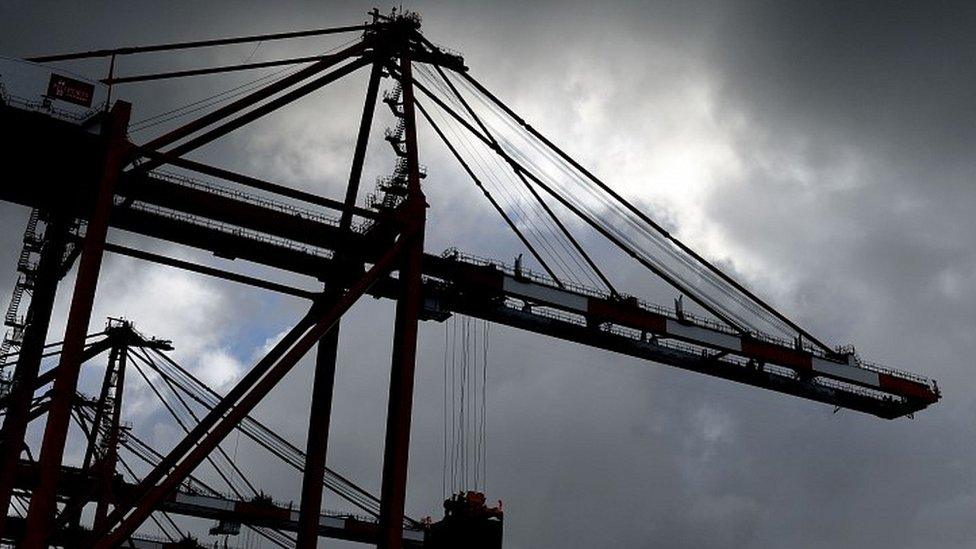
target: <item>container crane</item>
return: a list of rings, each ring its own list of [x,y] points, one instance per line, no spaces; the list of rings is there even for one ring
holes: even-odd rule
[[[0,155],[15,171],[32,174],[29,183],[9,179],[0,185],[0,199],[43,212],[52,259],[32,266],[32,315],[17,327],[17,361],[7,397],[5,440],[23,441],[25,424],[31,419],[34,390],[51,382],[40,456],[29,472],[34,479],[26,519],[5,521],[0,533],[20,532],[23,547],[40,547],[52,541],[65,520],[57,507],[64,478],[90,485],[89,472],[66,468],[64,448],[81,366],[90,356],[86,335],[103,253],[120,254],[307,299],[309,311],[227,394],[217,398],[171,451],[154,459],[152,471],[133,484],[117,488],[122,494],[87,535],[95,547],[120,546],[157,510],[220,509],[229,524],[246,515],[247,504],[181,495],[181,486],[311,348],[318,347],[300,510],[274,519],[295,533],[298,547],[312,547],[322,530],[321,495],[339,320],[363,294],[397,301],[382,486],[377,523],[367,539],[383,548],[401,548],[412,539],[405,535],[404,504],[418,323],[464,315],[888,419],[911,415],[939,401],[937,383],[924,377],[863,361],[851,348],[832,348],[679,240],[528,123],[471,74],[462,56],[425,38],[418,15],[406,12],[384,15],[375,10],[366,24],[308,31],[109,49],[1,62],[0,127],[13,137]],[[371,72],[345,198],[332,199],[187,158],[187,154],[367,66]],[[427,205],[417,143],[418,117],[427,123],[545,274],[452,250],[437,254],[423,249]],[[182,125],[138,145],[128,137],[130,104],[111,98],[117,86],[271,67],[295,67]],[[114,60],[119,56],[326,35],[354,35],[345,47],[321,55],[148,74],[115,75]],[[564,212],[679,294],[674,308],[663,307],[622,292],[558,212]],[[265,265],[325,283],[321,292],[297,288],[273,280],[196,264],[108,241],[117,230],[208,251],[222,258]],[[384,136],[394,150],[394,170],[361,207],[358,193],[379,85],[385,77],[396,83],[382,98],[398,121]],[[64,271],[65,241],[75,245],[78,270],[58,366],[45,374],[38,372],[54,295]],[[7,443],[0,454],[0,506],[24,478],[19,445]],[[94,58],[111,59],[109,75],[98,82],[50,68],[49,63]],[[470,528],[470,518],[498,520],[492,513],[453,509],[434,537],[455,540],[453,528]],[[526,222],[500,194],[519,189],[549,232]],[[84,221],[84,237],[70,232]],[[573,278],[581,272],[592,284]]]

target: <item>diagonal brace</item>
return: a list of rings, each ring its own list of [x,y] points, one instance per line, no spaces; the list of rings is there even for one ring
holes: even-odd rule
[[[389,250],[343,295],[321,315],[322,306],[317,304],[253,370],[208,414],[146,478],[137,489],[134,508],[129,511],[116,510],[106,521],[106,525],[94,534],[96,549],[105,549],[119,545],[133,533],[152,512],[205,458],[220,442],[263,398],[307,352],[376,281],[391,270],[400,256],[404,246],[418,229],[412,225]],[[118,528],[110,533],[106,530],[118,523]]]

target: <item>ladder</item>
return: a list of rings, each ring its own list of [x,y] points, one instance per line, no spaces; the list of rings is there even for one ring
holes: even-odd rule
[[[31,210],[24,233],[23,244],[17,264],[18,275],[4,319],[4,324],[8,328],[0,345],[0,395],[5,395],[9,389],[10,381],[12,374],[6,366],[12,362],[9,356],[14,349],[20,346],[26,325],[25,316],[20,312],[25,293],[30,293],[34,286],[37,267],[37,260],[35,256],[39,255],[43,240],[38,231],[38,225],[40,218],[40,212],[36,208]]]

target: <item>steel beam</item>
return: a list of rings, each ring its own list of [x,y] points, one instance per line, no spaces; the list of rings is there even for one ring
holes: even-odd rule
[[[423,303],[422,288],[422,271],[426,201],[420,185],[420,177],[412,79],[412,69],[408,46],[405,44],[400,56],[400,63],[408,179],[405,216],[421,228],[409,240],[399,269],[399,292],[396,310],[389,397],[381,494],[379,549],[401,549],[402,543],[404,510],[406,491],[417,338],[419,315]]]
[[[99,396],[97,400],[96,408],[93,423],[94,427],[87,443],[85,456],[83,461],[82,470],[88,471],[96,458],[96,449],[98,434],[98,428],[104,420],[105,409],[111,384],[111,377],[116,368],[120,346],[116,344],[112,346],[109,354],[108,363],[104,374]]]
[[[253,105],[291,86],[325,70],[346,58],[361,53],[366,46],[362,41],[351,46],[280,80],[259,89],[235,101],[152,140],[143,147],[152,150],[158,150],[198,131],[229,116]]]
[[[42,56],[27,58],[33,62],[48,62],[100,57],[109,57],[115,55],[125,55],[206,47],[220,46],[253,42],[300,38],[366,30],[368,25],[338,27],[247,36],[152,45],[127,47]]]
[[[139,147],[135,147],[138,153],[151,159],[222,179],[260,190],[303,201],[312,204],[329,208],[372,219],[380,219],[384,217],[382,213],[372,210],[355,206],[348,207],[342,202],[257,178],[199,162],[162,153]]]
[[[318,542],[319,523],[330,426],[340,326],[340,320],[318,343],[306,447],[306,460],[303,475],[297,543],[298,549],[315,548]],[[341,232],[351,231],[352,209],[356,203],[382,71],[382,61],[377,57],[373,62],[347,189],[339,227]],[[342,277],[346,271],[344,255],[338,252],[335,259],[338,277]],[[328,283],[326,291],[334,292],[342,284]]]
[[[302,478],[301,498],[296,547],[300,549],[312,549],[317,546],[319,526],[332,406],[340,326],[338,321],[319,342],[317,346],[312,393],[306,441],[306,458]]]
[[[98,498],[93,523],[93,528],[99,528],[106,519],[109,503],[118,496],[113,493],[112,484],[115,475],[121,426],[121,410],[128,353],[128,345],[124,342],[118,349],[118,356],[116,364],[115,386],[106,448],[98,469]]]
[[[373,117],[377,100],[380,81],[382,77],[383,66],[382,51],[375,51],[371,71],[352,164],[340,221],[340,229],[349,230],[351,226],[353,209],[355,207],[372,124]]]
[[[32,495],[27,518],[28,531],[23,543],[24,548],[42,548],[56,509],[56,490],[69,426],[71,407],[75,393],[102,260],[110,212],[113,206],[115,187],[127,158],[127,143],[126,134],[131,108],[129,103],[118,100],[110,113],[105,125],[106,155],[94,211],[89,221],[84,241],[68,318],[59,368],[52,390],[52,402],[44,432],[39,460],[41,473],[39,485]]]
[[[92,430],[86,434],[88,438],[85,455],[82,464],[81,470],[87,472],[91,470],[93,464],[97,464],[97,445],[99,441],[99,426],[103,424],[113,373],[115,372],[119,356],[120,345],[114,343],[110,350],[107,366],[105,370],[99,396],[96,403]],[[79,528],[82,509],[84,502],[74,498],[75,502],[64,507],[60,516],[61,521],[55,521],[55,529],[59,528],[61,523],[68,524],[70,528]]]
[[[397,242],[365,273],[352,286],[344,295],[323,314],[318,314],[326,305],[314,306],[309,317],[313,322],[311,326],[304,320],[283,339],[261,363],[265,363],[258,375],[253,376],[257,366],[232,390],[235,398],[228,394],[177,446],[143,481],[136,492],[136,503],[130,510],[120,506],[110,515],[104,527],[94,533],[96,549],[106,549],[117,546],[127,539],[158,506],[206,457],[241,420],[248,415],[263,398],[334,325],[337,320],[379,279],[387,274],[401,255],[405,244],[417,230],[409,226]],[[120,524],[113,532],[106,531],[116,524]]]
[[[31,405],[38,381],[41,361],[44,353],[46,339],[59,280],[60,264],[68,236],[67,219],[53,215],[53,220],[48,224],[27,316],[25,331],[15,369],[11,389],[6,402],[6,413],[0,437],[0,511],[0,536],[4,531],[5,523],[13,489],[16,465],[23,448]]]
[[[110,243],[105,246],[106,251],[138,259],[215,277],[272,291],[306,299],[317,299],[317,293],[237,273],[227,271],[174,258]]]
[[[508,163],[515,172],[523,174],[574,214],[615,245],[680,292],[686,295],[714,316],[735,329],[746,331],[733,320],[703,299],[686,285],[674,278],[629,246],[594,219],[588,215],[526,168],[488,137],[483,134],[443,101],[419,82],[413,81],[414,85],[469,132],[476,137]]]
[[[267,61],[235,64],[165,72],[139,74],[119,77],[102,78],[101,82],[110,85],[129,83],[134,83],[167,79],[226,73],[289,65],[309,63],[325,59],[328,55],[314,55]]]
[[[321,88],[372,62],[368,57],[363,56],[311,81],[296,88],[206,132],[165,152],[174,156],[181,156],[233,131],[249,123]],[[153,167],[153,161],[139,167],[138,171],[147,171]]]

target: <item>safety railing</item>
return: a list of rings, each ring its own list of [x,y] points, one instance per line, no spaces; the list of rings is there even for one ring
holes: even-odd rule
[[[676,340],[655,340],[651,342],[643,339],[641,331],[611,324],[600,329],[606,333],[644,343],[652,344],[657,347],[689,355],[689,358],[709,358],[709,349]],[[824,377],[814,377],[812,382],[833,389],[874,399],[879,401],[902,402],[906,399],[896,395]],[[522,313],[585,327],[585,321],[574,315],[546,307],[532,307],[526,310],[522,301],[514,298],[507,298],[504,306]],[[773,364],[761,364],[752,363],[747,359],[733,355],[712,358],[720,363],[736,368],[757,368],[767,373],[795,381],[799,380],[799,376],[794,370]]]
[[[241,190],[228,187],[190,177],[184,174],[176,173],[163,170],[154,170],[150,172],[154,177],[182,186],[202,190],[281,212],[332,226],[338,227],[340,223],[337,217],[330,216],[305,208],[248,193]],[[364,222],[353,223],[352,230],[362,233]]]
[[[463,252],[453,246],[442,252],[441,257],[479,266],[489,266],[513,276],[519,276],[558,289],[558,285],[551,278],[543,274],[524,268],[517,270],[501,261],[481,257]],[[903,371],[864,361],[855,354],[855,367],[920,383],[936,390],[936,385],[934,381],[914,373]],[[738,331],[709,319],[686,312],[682,316],[681,321],[687,322],[731,335],[741,335]],[[674,310],[639,299],[627,296],[635,301],[640,308],[678,321],[678,316]],[[787,348],[795,348],[795,343],[757,330],[749,330],[748,335],[754,339]],[[571,282],[563,282],[566,289],[588,296],[606,299],[612,299],[610,293]],[[801,349],[819,358],[836,360],[836,356],[829,356],[825,351],[803,342]],[[848,351],[842,347],[837,349],[841,354],[853,353],[853,347]]]
[[[96,116],[104,107],[104,105],[94,107],[90,110],[83,113],[73,112],[55,107],[51,101],[46,99],[38,100],[34,100],[14,95],[8,94],[4,88],[0,94],[5,105],[22,110],[42,113],[57,119],[78,124],[83,124]]]
[[[167,208],[163,208],[155,205],[136,201],[130,206],[134,209],[195,225],[212,229],[225,233],[256,241],[267,243],[295,251],[329,259],[333,257],[332,251],[312,246],[306,245],[290,240],[228,224],[201,217],[188,214]]]

